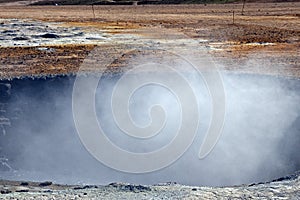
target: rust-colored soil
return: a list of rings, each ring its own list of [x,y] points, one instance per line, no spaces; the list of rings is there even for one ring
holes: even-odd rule
[[[33,7],[29,6],[11,7],[0,7],[0,18],[25,18],[56,22],[63,22],[62,26],[71,26],[83,27],[87,29],[100,29],[107,33],[116,34],[136,33],[143,28],[152,29],[162,27],[172,32],[181,32],[190,38],[208,40],[203,45],[215,46],[218,50],[213,49],[210,51],[216,60],[224,64],[223,69],[258,73],[275,74],[300,77],[299,54],[300,40],[300,1],[290,3],[261,3],[246,4],[244,15],[241,14],[242,4],[210,5],[162,5],[140,6],[95,6],[95,19],[92,11],[91,6],[51,6]],[[93,49],[95,45],[73,45],[56,46],[57,51],[53,53],[42,52],[33,47],[0,47],[0,74],[1,78],[10,77],[32,75],[66,74],[75,72],[89,51]],[[269,60],[270,65],[252,67],[246,64],[248,60],[253,58]],[[110,48],[105,45],[102,49]],[[233,20],[233,10],[235,15]]]
[[[93,47],[93,45],[68,45],[66,46],[55,46],[56,52],[51,52],[41,51],[34,47],[26,47],[4,48],[0,48],[0,54],[1,56],[0,61],[3,65],[1,66],[1,70],[2,76],[11,77],[19,77],[23,76],[28,72],[32,75],[39,76],[60,74],[64,74],[73,73],[77,71],[78,67],[82,61],[88,53]]]

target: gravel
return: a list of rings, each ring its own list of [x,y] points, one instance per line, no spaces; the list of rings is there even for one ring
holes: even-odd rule
[[[271,182],[247,185],[227,187],[209,187],[187,186],[174,183],[168,184],[162,184],[149,186],[141,185],[135,185],[123,183],[114,183],[104,186],[89,185],[79,186],[75,186],[57,185],[53,184],[43,187],[38,186],[42,183],[34,183],[30,182],[27,186],[17,186],[18,184],[22,184],[24,182],[2,181],[0,183],[0,199],[17,199],[21,200],[30,199],[79,199],[295,199],[295,200],[300,198],[300,182],[299,171],[297,173]]]

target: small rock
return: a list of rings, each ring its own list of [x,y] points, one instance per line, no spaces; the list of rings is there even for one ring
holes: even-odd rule
[[[28,186],[30,184],[27,182],[21,182],[20,185],[23,186]]]
[[[5,30],[1,32],[4,34],[11,33],[13,33],[16,31],[12,30]]]
[[[120,186],[118,185],[120,184],[113,182],[115,183],[110,183],[109,186],[116,187]]]
[[[75,190],[87,189],[94,188],[99,188],[97,186],[89,185],[84,185],[86,186],[80,186],[72,188]]]
[[[46,181],[41,183],[40,182],[39,186],[43,187],[52,185],[52,182],[50,181]]]
[[[6,189],[4,190],[0,190],[0,193],[3,194],[8,194],[12,192],[12,191]]]
[[[45,190],[42,192],[46,193],[50,193],[54,191],[50,190]]]
[[[149,187],[144,186],[140,185],[124,185],[120,187],[121,190],[133,192],[138,192],[151,191],[151,188]]]
[[[55,38],[59,38],[59,36],[57,34],[47,33],[46,34],[40,35],[40,37],[45,38],[53,38],[51,39]]]
[[[29,192],[29,189],[24,189],[26,190],[16,190],[16,192]]]
[[[139,191],[151,191],[151,188],[149,187],[144,186],[140,185],[136,186],[135,185],[135,189],[137,189]]]
[[[28,38],[26,37],[16,37],[12,39],[15,41],[21,41],[28,40]]]

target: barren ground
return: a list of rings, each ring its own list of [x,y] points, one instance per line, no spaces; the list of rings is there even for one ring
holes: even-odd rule
[[[4,19],[31,19],[52,22],[60,22],[59,26],[68,27],[80,27],[87,32],[93,30],[123,37],[130,34],[142,38],[152,38],[165,39],[165,34],[182,33],[188,38],[199,41],[201,47],[205,45],[221,69],[238,71],[250,73],[257,73],[272,74],[299,77],[300,73],[299,59],[300,11],[300,1],[290,3],[258,3],[246,4],[244,15],[241,15],[242,4],[210,5],[178,5],[126,6],[95,6],[95,19],[92,11],[91,6],[50,6],[34,7],[28,6],[12,7],[0,7],[0,17]],[[81,44],[46,44],[39,46],[54,46],[57,50],[51,53],[37,51],[35,47],[28,47],[2,44],[0,50],[0,72],[2,79],[24,76],[75,73],[86,55],[97,45],[110,55],[110,44],[114,43],[116,39],[104,44],[93,42]],[[259,65],[249,65],[248,61],[252,59],[258,60]],[[128,42],[135,42],[140,40],[129,38]],[[232,11],[236,11],[233,25]],[[176,44],[176,40],[169,39],[172,43]],[[165,28],[163,32],[159,32],[160,28]]]
[[[300,195],[299,191],[300,187],[299,183],[299,175],[295,174],[267,183],[263,183],[229,187],[221,187],[217,188],[211,187],[195,187],[180,185],[175,183],[171,183],[148,186],[127,184],[125,183],[114,183],[104,186],[87,185],[83,186],[59,185],[48,182],[39,183],[31,182],[0,181],[0,195],[1,199],[18,199],[22,200],[29,199],[88,199],[295,199],[299,199]]]

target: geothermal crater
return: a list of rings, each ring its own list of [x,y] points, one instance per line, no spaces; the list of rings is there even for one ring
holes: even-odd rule
[[[145,174],[130,174],[119,172],[103,165],[90,155],[81,143],[75,128],[72,112],[72,93],[75,76],[65,76],[47,77],[34,79],[28,78],[1,81],[1,127],[2,131],[0,143],[1,147],[1,158],[0,169],[2,178],[16,180],[31,180],[36,181],[49,180],[61,183],[76,184],[80,183],[99,184],[106,184],[112,182],[128,182],[142,184],[153,184],[161,182],[175,182],[191,185],[204,185],[217,186],[243,184],[255,182],[269,181],[299,170],[300,166],[300,158],[298,152],[300,138],[299,134],[300,124],[299,110],[300,94],[300,80],[263,75],[256,75],[224,73],[223,77],[227,101],[225,125],[222,135],[214,149],[206,158],[199,160],[197,154],[209,122],[209,108],[210,100],[202,84],[190,78],[191,84],[199,89],[197,96],[201,118],[198,132],[194,142],[187,152],[172,165],[159,171]],[[123,133],[114,126],[114,120],[109,108],[106,98],[110,97],[113,86],[120,76],[110,76],[102,79],[97,96],[97,115],[110,139],[122,148],[137,152],[148,143],[137,145],[140,141],[114,136]],[[164,106],[169,106],[174,109],[167,109],[166,113],[172,116],[181,114],[175,108],[178,102],[169,99],[175,98],[166,91],[153,87],[147,89],[146,93],[142,91],[133,97],[133,102],[158,101],[165,101]],[[154,144],[166,145],[173,136],[170,132],[178,123],[177,119],[173,117],[174,122],[167,123],[166,127],[167,131],[160,133],[168,136],[152,138]],[[131,109],[132,114],[143,118],[148,109],[136,106]]]

